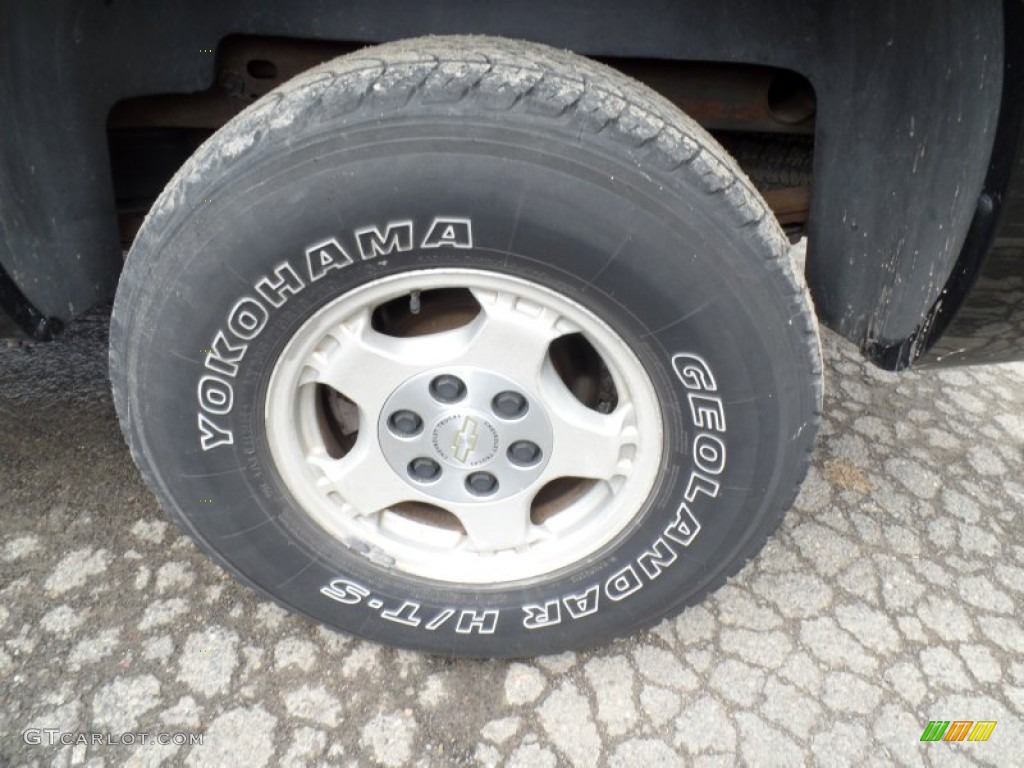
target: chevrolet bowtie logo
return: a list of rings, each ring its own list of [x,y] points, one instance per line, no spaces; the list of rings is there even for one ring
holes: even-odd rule
[[[453,440],[452,447],[453,455],[455,459],[462,463],[466,463],[476,447],[478,441],[477,422],[471,417],[467,416],[464,419],[460,429],[455,435]]]

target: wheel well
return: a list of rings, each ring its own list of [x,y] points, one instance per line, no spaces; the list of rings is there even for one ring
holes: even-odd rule
[[[682,109],[716,137],[739,162],[792,238],[803,234],[810,210],[814,131],[817,104],[814,90],[807,78],[790,70],[765,66],[636,58],[602,57],[603,62],[647,84]],[[207,137],[251,103],[290,78],[325,61],[361,48],[367,43],[344,41],[339,42],[235,35],[224,38],[217,47],[214,85],[205,90],[187,94],[158,94],[139,96],[117,102],[108,115],[107,133],[122,244],[129,247],[152,203],[177,169]]]

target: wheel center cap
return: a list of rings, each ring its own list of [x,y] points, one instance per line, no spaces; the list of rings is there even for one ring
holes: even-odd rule
[[[493,502],[530,488],[543,474],[553,447],[553,431],[541,399],[510,378],[492,371],[462,367],[447,367],[414,376],[400,385],[389,397],[378,420],[378,441],[389,466],[418,493],[410,493],[410,500],[421,499],[424,494],[436,502]]]
[[[480,467],[491,461],[498,452],[500,441],[498,430],[480,413],[466,411],[442,416],[434,425],[431,435],[431,444],[436,452],[444,461],[457,467]]]

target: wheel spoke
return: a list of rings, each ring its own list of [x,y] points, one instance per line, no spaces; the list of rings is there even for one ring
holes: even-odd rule
[[[629,468],[628,459],[622,458],[622,448],[627,444],[636,442],[637,436],[636,429],[627,423],[633,409],[629,403],[621,403],[612,414],[603,414],[585,406],[572,394],[548,362],[542,372],[542,396],[545,400],[553,432],[553,444],[552,455],[544,473],[544,482],[560,477],[575,477],[604,480],[611,480],[614,476],[625,474]]]
[[[522,492],[511,497],[490,503],[485,502],[451,503],[445,505],[460,521],[466,530],[469,539],[467,549],[484,552],[518,548],[530,542],[533,527],[530,520],[530,509],[531,497],[530,493]]]
[[[375,435],[369,433],[360,435],[352,449],[341,460],[322,456],[310,460],[325,474],[317,483],[325,493],[336,492],[350,507],[350,513],[354,515],[371,515],[401,502],[421,500],[422,495],[396,475],[395,471],[389,466],[376,443]]]
[[[457,330],[419,337],[392,337],[372,329],[370,310],[366,310],[336,328],[329,336],[337,346],[329,345],[329,350],[317,356],[321,362],[316,380],[331,387],[356,403],[371,424],[375,421],[390,393],[403,381],[440,363],[458,356],[464,350],[464,342]]]
[[[462,364],[498,371],[530,388],[536,387],[551,342],[564,334],[574,332],[576,328],[554,311],[522,300],[512,294],[474,289],[473,294],[483,310],[474,321],[462,329],[466,335],[466,351],[458,360]]]

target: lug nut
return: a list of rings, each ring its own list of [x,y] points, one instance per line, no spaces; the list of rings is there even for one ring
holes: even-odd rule
[[[498,479],[491,474],[486,472],[474,472],[469,475],[466,480],[466,487],[472,494],[482,496],[491,494],[497,490],[498,486]]]
[[[448,404],[457,402],[463,399],[466,393],[466,386],[458,377],[447,374],[435,377],[431,382],[429,388],[431,395],[440,402]]]
[[[441,473],[441,468],[439,464],[432,459],[425,457],[419,457],[412,460],[408,466],[409,474],[416,480],[423,482],[431,481],[437,478]]]
[[[390,428],[393,433],[401,437],[410,437],[419,433],[423,423],[421,418],[414,412],[407,410],[398,410],[389,417],[388,423]]]
[[[535,443],[528,441],[516,441],[510,445],[507,451],[507,456],[512,463],[521,466],[527,466],[535,464],[541,457],[541,449]]]
[[[492,408],[498,416],[507,419],[512,419],[520,417],[526,412],[528,405],[524,396],[514,391],[504,391],[497,394],[492,400]]]

